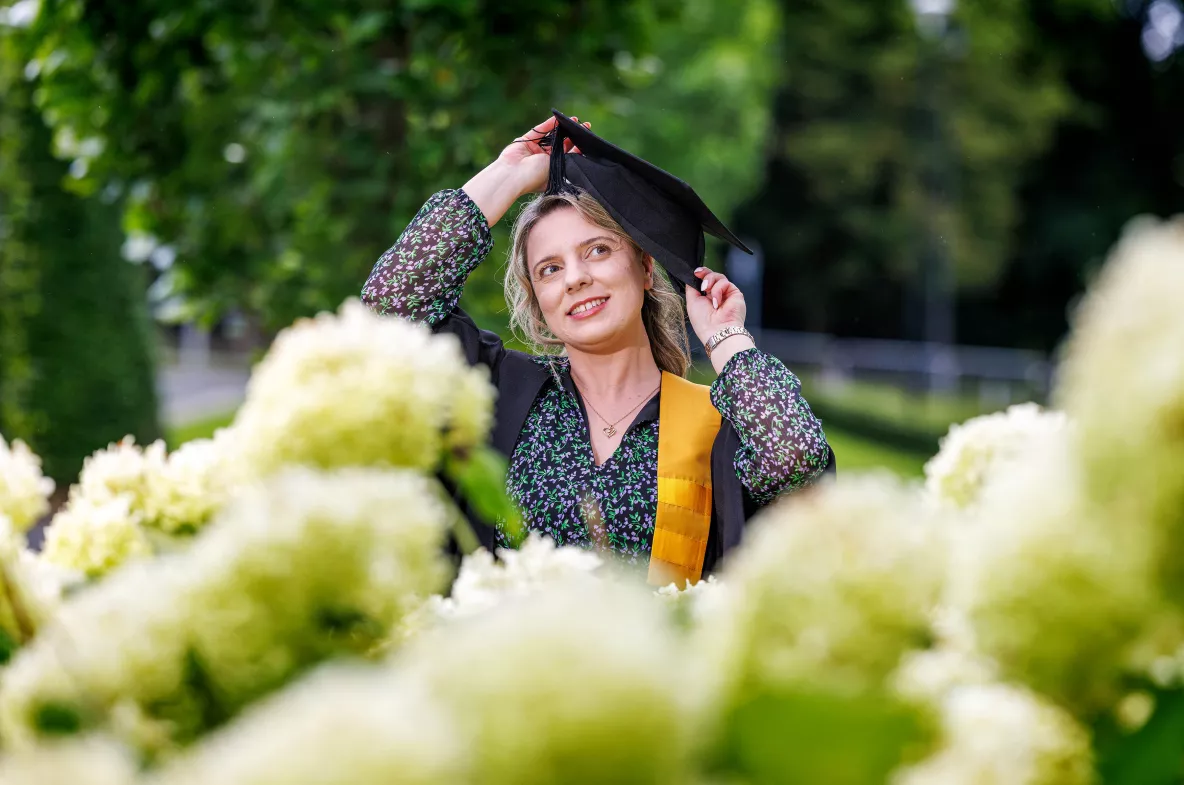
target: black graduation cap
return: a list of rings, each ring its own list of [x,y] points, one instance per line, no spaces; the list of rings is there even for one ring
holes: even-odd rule
[[[545,141],[550,144],[550,172],[546,195],[572,190],[571,186],[578,186],[596,199],[642,249],[656,259],[674,279],[698,290],[700,283],[692,271],[703,264],[705,249],[704,230],[747,253],[753,254],[710,210],[688,184],[671,174],[606,141],[559,111],[552,110],[558,124]],[[572,140],[580,153],[564,153],[564,138]]]

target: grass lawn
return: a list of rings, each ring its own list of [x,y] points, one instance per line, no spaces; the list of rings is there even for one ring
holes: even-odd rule
[[[835,453],[839,471],[862,470],[883,467],[903,476],[910,477],[921,477],[923,464],[930,456],[898,450],[832,427],[826,427],[827,439]],[[211,437],[217,428],[229,425],[233,418],[233,412],[199,421],[169,430],[166,437],[170,449],[174,449],[187,440]]]
[[[837,468],[840,475],[848,471],[859,471],[880,468],[886,468],[901,476],[915,478],[922,476],[924,464],[930,456],[924,454],[904,451],[831,427],[825,428],[828,441],[836,457]]]
[[[166,429],[165,439],[169,449],[174,450],[182,444],[193,439],[207,438],[212,437],[217,429],[228,426],[233,420],[235,413],[231,412],[225,414]]]

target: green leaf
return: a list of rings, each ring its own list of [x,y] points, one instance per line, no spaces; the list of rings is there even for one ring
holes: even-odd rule
[[[1156,709],[1148,721],[1135,733],[1123,736],[1100,728],[1098,736],[1099,770],[1102,782],[1126,785],[1172,785],[1184,779],[1184,690],[1172,690],[1155,692]]]
[[[482,519],[492,522],[501,519],[512,544],[517,545],[525,534],[519,510],[507,493],[505,487],[507,463],[503,456],[491,447],[484,446],[469,452],[463,459],[451,455],[446,462],[445,473],[456,485],[463,498]]]
[[[82,714],[74,707],[66,704],[50,702],[39,706],[35,713],[33,725],[40,733],[49,736],[65,736],[78,734],[83,728]]]
[[[738,775],[749,783],[775,785],[870,785],[883,783],[894,768],[925,755],[935,736],[935,724],[919,709],[883,695],[849,697],[803,692],[799,693],[762,693],[732,711],[727,725],[721,766],[729,774]]]

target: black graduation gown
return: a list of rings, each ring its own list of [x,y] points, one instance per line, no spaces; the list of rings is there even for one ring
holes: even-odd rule
[[[497,392],[491,443],[507,460],[511,457],[531,407],[550,375],[546,369],[525,353],[506,348],[497,333],[479,328],[463,310],[458,307],[432,329],[437,333],[455,335],[459,340],[468,362],[487,366]],[[724,418],[712,449],[713,511],[702,576],[707,577],[719,564],[722,557],[740,543],[746,521],[760,509],[736,475],[733,461],[741,442],[733,426]],[[470,522],[481,544],[492,552],[494,547],[496,532],[491,522],[483,520],[462,500],[457,499],[459,506]],[[836,471],[835,455],[828,445],[828,463],[824,473],[834,475]]]

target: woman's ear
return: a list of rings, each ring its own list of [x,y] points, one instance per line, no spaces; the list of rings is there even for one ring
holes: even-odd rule
[[[645,271],[645,282],[643,286],[644,291],[652,288],[654,284],[654,258],[646,253],[642,258],[643,264]]]

